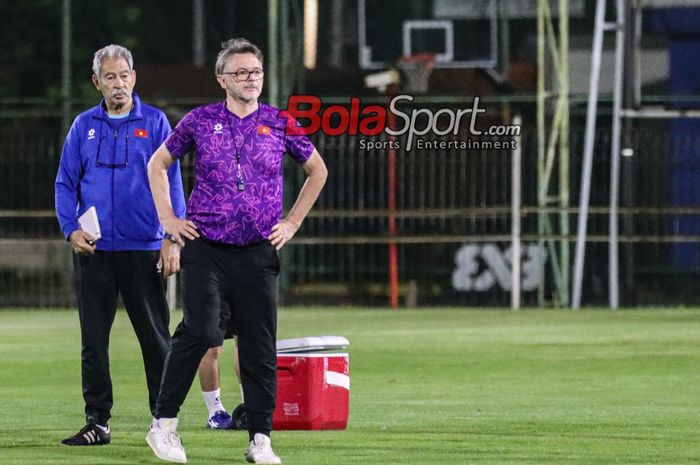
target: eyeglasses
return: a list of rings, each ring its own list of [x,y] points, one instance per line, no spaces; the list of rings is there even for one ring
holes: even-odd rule
[[[117,155],[116,151],[117,141],[117,132],[114,133],[114,147],[113,156],[106,155],[102,156],[101,153],[102,140],[109,136],[102,136],[102,128],[100,128],[100,136],[97,149],[96,164],[97,167],[114,169],[119,168],[124,168],[128,166],[129,129],[127,121],[126,126],[126,133],[124,146],[125,146],[123,161],[117,164]]]
[[[251,79],[256,80],[261,79],[264,74],[264,72],[260,69],[246,70],[248,69],[242,69],[235,72],[223,72],[222,75],[233,75],[235,82],[246,81]]]

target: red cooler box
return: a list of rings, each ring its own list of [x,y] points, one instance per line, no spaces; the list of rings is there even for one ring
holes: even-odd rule
[[[346,428],[349,414],[349,355],[345,353],[298,353],[278,353],[277,360],[278,366],[277,370],[278,388],[275,411],[273,417],[273,430],[338,430]]]

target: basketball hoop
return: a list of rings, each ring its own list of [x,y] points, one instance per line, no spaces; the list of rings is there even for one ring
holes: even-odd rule
[[[435,66],[435,54],[429,53],[420,53],[401,57],[396,65],[402,72],[405,78],[403,89],[412,93],[427,93],[429,89],[429,78]]]

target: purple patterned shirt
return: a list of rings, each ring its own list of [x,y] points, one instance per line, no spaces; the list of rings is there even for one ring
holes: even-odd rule
[[[227,244],[244,245],[266,239],[271,232],[271,228],[281,219],[283,186],[282,175],[282,158],[287,151],[298,164],[306,162],[313,152],[314,146],[304,134],[289,135],[285,132],[287,120],[278,109],[259,102],[259,110],[241,119],[228,110],[225,101],[195,108],[182,119],[165,142],[166,147],[175,158],[179,159],[191,150],[195,149],[195,186],[188,200],[187,217],[196,224],[201,235],[210,240]],[[237,152],[240,156],[240,180],[237,158]]]

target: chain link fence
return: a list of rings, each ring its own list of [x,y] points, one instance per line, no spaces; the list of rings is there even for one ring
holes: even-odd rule
[[[511,151],[485,148],[406,149],[405,136],[395,136],[401,148],[395,149],[396,209],[389,209],[390,150],[367,150],[367,142],[387,142],[389,136],[329,136],[318,134],[311,137],[328,165],[330,177],[321,197],[292,243],[284,248],[280,297],[283,304],[387,305],[389,290],[389,245],[397,244],[400,305],[440,305],[507,306],[509,301],[511,198]],[[699,303],[694,290],[700,256],[700,172],[700,133],[695,126],[665,121],[644,121],[627,132],[634,156],[624,157],[620,217],[622,303],[629,305]],[[0,306],[75,306],[69,245],[63,240],[53,213],[53,185],[63,140],[58,119],[45,117],[24,117],[21,124],[3,125],[0,135]],[[609,180],[609,133],[603,116],[597,133],[583,303],[603,306],[607,300],[607,244]],[[523,302],[534,306],[537,287],[551,288],[551,276],[538,274],[536,262],[548,257],[537,245],[537,162],[533,107],[514,108],[524,116],[521,141],[523,152]],[[570,230],[575,232],[580,167],[583,148],[583,117],[572,117],[570,170],[571,184]],[[285,205],[288,209],[304,182],[304,172],[289,158],[285,163]],[[426,140],[475,140],[465,124],[456,135],[421,137]],[[193,158],[188,156],[182,165],[185,187],[192,188]],[[493,106],[479,123],[487,126],[500,122],[499,106]],[[460,103],[419,104],[428,108],[462,108],[472,104]],[[390,234],[390,217],[396,222],[396,235]],[[188,109],[176,108],[170,114],[179,117]],[[569,240],[572,252],[574,236],[556,238]],[[551,215],[559,211],[553,207],[546,208]]]

